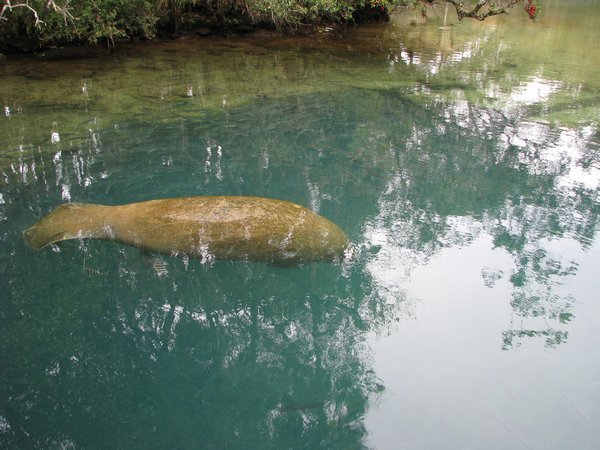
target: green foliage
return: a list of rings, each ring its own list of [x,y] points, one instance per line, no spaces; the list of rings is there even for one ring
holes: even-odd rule
[[[75,19],[75,26],[86,41],[96,42],[103,39],[114,45],[114,38],[137,36],[148,38],[154,37],[156,20],[153,1],[147,0],[97,0],[93,1],[77,0],[77,4],[81,8],[82,14],[75,16],[81,20],[81,26]]]
[[[29,51],[53,45],[68,43],[105,41],[108,45],[113,45],[116,38],[138,35],[148,38],[154,37],[156,20],[154,2],[150,0],[75,0],[56,2],[58,9],[48,8],[48,2],[44,0],[29,0],[32,9],[21,7],[6,11],[0,23],[0,40],[2,49],[14,49],[22,51]]]
[[[254,17],[264,21],[271,21],[274,26],[279,29],[286,30],[290,29],[294,30],[299,28],[308,24],[329,21],[335,22],[349,20],[352,16],[353,12],[364,4],[364,0],[349,0],[345,1],[327,0],[307,0],[303,2],[299,2],[295,0],[252,0],[247,3]]]

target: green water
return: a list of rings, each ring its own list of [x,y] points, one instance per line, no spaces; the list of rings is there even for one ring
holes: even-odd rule
[[[252,38],[241,40],[198,39],[125,46],[107,57],[66,62],[19,59],[0,63],[0,262],[0,448],[488,448],[592,449],[600,447],[600,333],[598,218],[600,211],[599,69],[600,3],[575,1],[567,8],[546,0],[542,17],[535,25],[521,15],[477,23],[438,18],[401,17],[389,25],[348,30],[348,35],[292,39]],[[63,201],[117,204],[166,197],[215,194],[272,196],[306,205],[340,225],[355,243],[355,258],[342,264],[318,263],[294,268],[142,254],[136,249],[102,241],[71,241],[37,252],[25,246],[20,232]]]

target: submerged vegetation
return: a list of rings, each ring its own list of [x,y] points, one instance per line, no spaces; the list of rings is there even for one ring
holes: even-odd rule
[[[525,5],[525,11],[533,20],[539,11],[538,0],[414,0],[92,0],[3,0],[0,16],[0,51],[33,51],[55,45],[93,43],[101,42],[112,48],[118,39],[129,38],[151,39],[157,36],[171,36],[186,32],[195,32],[201,34],[215,34],[247,32],[257,29],[271,29],[286,33],[298,33],[314,31],[315,26],[348,23],[386,21],[393,10],[406,7],[421,8],[421,12],[425,17],[434,3],[444,3],[452,5],[459,18],[473,18],[481,21],[490,16],[506,13],[515,5]]]

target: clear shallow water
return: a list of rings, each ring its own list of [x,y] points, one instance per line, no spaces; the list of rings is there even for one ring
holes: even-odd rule
[[[9,111],[0,121],[2,169],[0,185],[0,378],[0,443],[6,447],[77,448],[357,448],[597,448],[600,438],[595,425],[600,420],[598,264],[598,88],[593,57],[574,63],[580,45],[558,44],[536,55],[521,47],[593,22],[594,4],[582,2],[574,19],[548,4],[547,20],[514,28],[513,19],[439,29],[441,22],[360,29],[345,39],[219,41],[191,40],[128,48],[108,58],[70,62],[7,62],[2,68],[1,99]],[[152,255],[107,242],[70,242],[37,253],[25,246],[20,232],[61,202],[76,201],[113,204],[176,196],[213,194],[256,195],[280,198],[306,205],[339,224],[359,248],[355,260],[343,265],[314,264],[298,268],[278,268],[250,263],[201,261]],[[563,55],[559,69],[547,65]],[[439,46],[450,32],[448,47]]]

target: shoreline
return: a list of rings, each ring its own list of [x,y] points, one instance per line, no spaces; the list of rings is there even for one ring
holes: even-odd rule
[[[37,59],[47,61],[62,61],[95,58],[121,53],[129,47],[137,45],[149,45],[190,40],[202,40],[211,41],[218,40],[271,39],[284,40],[327,39],[344,38],[349,29],[372,25],[384,25],[389,22],[366,22],[364,23],[329,23],[312,26],[310,31],[294,34],[283,33],[274,29],[259,27],[250,31],[241,31],[235,32],[231,31],[220,33],[207,33],[200,30],[180,32],[176,34],[159,36],[151,39],[147,39],[138,37],[117,39],[111,47],[100,43],[86,43],[74,42],[49,46],[43,49],[28,51],[0,52],[0,62],[13,60],[28,59]]]

